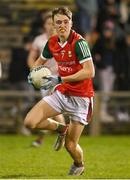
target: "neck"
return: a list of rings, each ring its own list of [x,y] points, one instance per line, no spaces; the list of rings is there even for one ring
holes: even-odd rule
[[[66,38],[62,37],[58,38],[60,39],[60,43],[62,44],[68,39]]]
[[[66,36],[61,36],[59,37],[60,41],[61,45],[62,44],[67,41],[67,40],[69,36],[70,35]]]
[[[69,39],[70,35],[72,31],[70,31],[70,33],[66,36],[60,36],[59,39],[61,44],[62,44]]]

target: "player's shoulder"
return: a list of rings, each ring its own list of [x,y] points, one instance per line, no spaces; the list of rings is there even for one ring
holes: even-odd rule
[[[72,33],[73,39],[77,40],[84,39],[83,36],[82,36],[78,33],[76,31],[72,30]]]
[[[75,44],[76,42],[84,40],[84,38],[78,33],[73,30],[72,30],[69,40],[70,45],[71,44]]]
[[[75,33],[75,43],[78,44],[80,43],[81,45],[82,43],[88,45],[88,43],[86,39],[82,36],[79,34],[75,32],[74,35]]]

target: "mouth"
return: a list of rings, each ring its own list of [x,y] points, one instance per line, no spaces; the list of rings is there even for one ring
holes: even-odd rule
[[[65,31],[65,29],[61,28],[60,31],[62,33],[66,32]]]

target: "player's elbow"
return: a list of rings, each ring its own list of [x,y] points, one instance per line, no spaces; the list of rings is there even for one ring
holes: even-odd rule
[[[90,75],[92,79],[93,78],[95,77],[95,70],[93,70]]]
[[[95,71],[90,71],[86,74],[86,78],[94,78],[95,76]]]

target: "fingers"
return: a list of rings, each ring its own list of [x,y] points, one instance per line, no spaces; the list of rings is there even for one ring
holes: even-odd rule
[[[45,83],[41,86],[41,89],[47,90],[51,88],[52,87],[52,83],[53,82],[49,81]]]
[[[42,77],[42,79],[50,81],[52,80],[52,77],[50,76],[45,76],[47,77]]]

